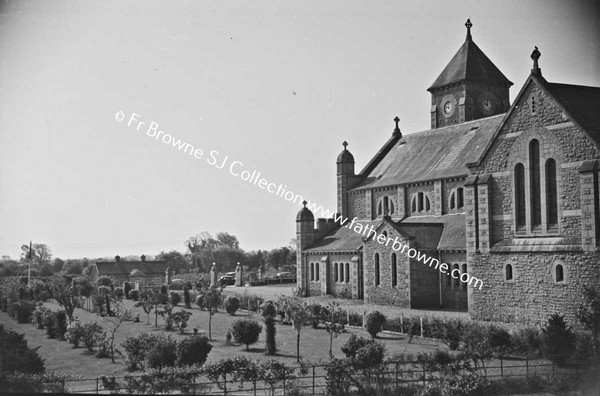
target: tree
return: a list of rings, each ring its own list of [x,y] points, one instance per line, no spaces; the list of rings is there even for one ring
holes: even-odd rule
[[[549,318],[546,325],[542,330],[544,337],[545,350],[549,356],[548,357],[560,366],[565,364],[568,359],[573,352],[575,344],[575,335],[571,327],[567,325],[564,316],[554,313]]]
[[[172,250],[168,252],[163,251],[156,256],[157,260],[165,261],[169,267],[173,270],[173,273],[179,273],[187,271],[189,267],[189,263],[184,256],[179,252],[175,250]]]
[[[56,273],[60,273],[62,270],[65,262],[61,259],[60,258],[56,258],[52,261],[53,271]]]
[[[312,314],[310,306],[300,297],[296,295],[290,296],[281,295],[278,301],[279,309],[284,312],[286,317],[290,318],[293,327],[296,332],[297,344],[297,361],[300,362],[300,337],[302,328],[312,320]]]
[[[224,300],[226,312],[233,316],[234,316],[236,312],[240,307],[240,301],[238,297],[234,296],[229,296]]]
[[[152,311],[156,306],[153,293],[150,289],[144,291],[139,295],[140,301],[134,305],[136,308],[141,307],[147,315],[147,324],[150,324],[149,320],[149,316]]]
[[[259,338],[260,333],[262,332],[262,328],[258,322],[254,320],[250,319],[239,319],[234,322],[232,326],[232,332],[235,342],[245,344],[248,351],[249,349],[249,345],[257,342]]]
[[[366,331],[370,334],[372,338],[376,338],[377,333],[381,331],[383,326],[386,322],[386,318],[383,314],[378,311],[373,311],[368,314],[366,318]]]
[[[0,323],[0,372],[42,373],[45,369],[43,360],[38,353],[36,348],[32,348],[28,347],[27,341],[24,336],[24,334],[20,334],[12,330],[5,330],[3,325]]]
[[[196,300],[196,304],[202,309],[206,309],[209,313],[209,340],[212,341],[212,334],[211,329],[212,321],[212,317],[218,306],[222,300],[222,287],[218,288],[215,286],[211,287],[203,287],[199,292],[199,294]]]
[[[585,302],[579,308],[577,312],[577,318],[585,328],[587,328],[592,334],[594,343],[593,347],[595,351],[595,356],[600,356],[600,290],[592,287],[585,287],[583,293]]]
[[[216,234],[216,240],[222,244],[222,245],[227,246],[234,249],[239,249],[239,242],[236,236],[234,236],[226,232],[220,232]]]
[[[76,306],[76,301],[77,295],[74,287],[67,282],[65,278],[55,277],[50,280],[50,289],[53,297],[60,306],[64,309],[69,320],[69,324],[72,324],[74,310]]]
[[[73,259],[68,259],[64,264],[62,270],[62,275],[81,275],[83,271],[83,265],[81,261]]]
[[[84,297],[89,300],[93,293],[95,288],[92,282],[89,278],[82,276],[74,278],[72,282],[76,293],[79,297],[79,298]]]
[[[113,308],[114,316],[108,316],[104,317],[104,321],[109,325],[108,333],[108,350],[110,354],[111,360],[114,365],[115,360],[114,356],[115,352],[121,353],[115,348],[115,336],[118,329],[122,324],[125,320],[124,311],[125,309],[122,302],[119,300],[113,302]]]
[[[325,323],[326,329],[329,334],[330,341],[329,346],[329,351],[330,359],[334,360],[333,359],[333,353],[332,349],[333,339],[338,337],[338,335],[344,331],[345,327],[345,320],[344,313],[340,307],[339,303],[331,302],[328,309],[322,310],[322,321]]]
[[[41,244],[35,243],[31,245],[31,251],[29,244],[23,244],[21,247],[21,261],[26,262],[29,260],[38,264],[42,263],[49,264],[52,258],[52,254],[50,248],[45,244]]]

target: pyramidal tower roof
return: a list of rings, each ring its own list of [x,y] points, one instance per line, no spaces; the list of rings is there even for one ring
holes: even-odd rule
[[[448,85],[467,81],[478,82],[485,82],[498,85],[504,85],[509,86],[513,85],[473,41],[470,30],[473,24],[468,19],[466,25],[467,30],[466,40],[432,85],[428,89],[429,92]]]

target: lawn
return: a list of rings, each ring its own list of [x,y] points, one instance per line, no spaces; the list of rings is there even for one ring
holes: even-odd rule
[[[109,358],[99,359],[91,355],[83,348],[74,348],[67,342],[47,338],[44,331],[37,329],[32,324],[18,324],[5,313],[0,313],[0,323],[25,335],[31,347],[40,347],[38,351],[45,360],[47,370],[61,371],[80,376],[85,379],[94,379],[100,376],[110,374],[122,375],[127,372],[124,358],[118,355],[114,365]],[[214,362],[227,357],[245,356],[263,361],[273,357],[264,355],[264,330],[261,336],[259,342],[251,346],[248,352],[245,346],[235,345],[231,346],[225,345],[226,332],[235,320],[242,318],[252,318],[262,323],[261,317],[254,313],[240,311],[233,317],[221,309],[212,317],[212,341],[213,348],[206,363]],[[164,332],[164,319],[158,318],[158,329],[154,325],[154,315],[150,314],[150,325],[146,324],[146,314],[140,309],[135,309],[131,301],[125,300],[128,307],[134,308],[134,316],[139,312],[140,322],[127,321],[123,323],[116,333],[116,345],[120,345],[127,337],[136,336],[144,332],[169,334],[178,339],[191,336],[194,327],[199,328],[199,333],[208,335],[208,313],[194,306],[191,310],[192,314],[186,332],[182,335],[174,331]],[[325,363],[329,361],[329,336],[324,328],[317,329],[307,326],[301,332],[300,350],[301,358],[316,363]],[[401,335],[381,334],[380,341],[386,345],[389,356],[399,353],[416,353],[426,351],[433,351],[439,348],[446,348],[441,342],[414,338],[409,345],[407,337]],[[289,365],[296,365],[296,335],[290,325],[277,324],[277,334],[278,352],[275,358]],[[333,341],[333,352],[335,357],[343,357],[340,347],[347,341],[351,334],[355,334],[368,337],[367,333],[361,329],[351,328]],[[103,318],[96,314],[77,308],[74,315],[82,322],[96,321],[103,324]],[[72,389],[94,389],[95,380],[82,382],[79,386],[71,386]],[[55,310],[60,308],[52,303],[45,303],[48,307]],[[177,307],[175,311],[183,308]]]

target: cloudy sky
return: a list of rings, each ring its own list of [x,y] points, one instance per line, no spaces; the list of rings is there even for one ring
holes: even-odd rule
[[[513,83],[512,100],[530,72],[533,45],[540,47],[542,75],[553,82],[600,86],[600,59],[598,13],[590,1],[306,1],[4,1],[0,5],[0,255],[18,256],[21,243],[47,243],[55,255],[63,258],[157,253],[169,249],[185,250],[184,239],[203,231],[227,231],[237,236],[243,249],[267,249],[288,244],[295,235],[295,216],[299,207],[232,175],[228,168],[235,161],[242,163],[236,172],[257,170],[267,180],[335,210],[335,159],[346,139],[360,170],[393,132],[393,117],[398,116],[404,134],[429,129],[430,96],[426,90],[465,40],[465,20],[471,17],[473,40]],[[146,127],[154,121],[163,132],[203,150],[201,160],[147,136]],[[206,162],[212,149],[228,161],[222,170]],[[137,130],[137,121],[126,126],[133,112],[144,124]],[[114,116],[121,110],[125,118],[119,123]]]

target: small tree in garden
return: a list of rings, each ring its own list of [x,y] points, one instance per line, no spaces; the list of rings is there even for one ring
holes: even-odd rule
[[[105,324],[106,322],[108,326],[107,336],[108,338],[106,341],[109,355],[111,358],[112,363],[115,363],[115,357],[114,359],[115,352],[120,353],[115,347],[115,336],[118,329],[122,324],[125,320],[123,303],[119,301],[114,303],[114,316],[108,316],[104,317]]]
[[[262,332],[262,328],[258,322],[254,320],[248,319],[241,319],[235,321],[232,326],[232,332],[235,342],[245,344],[249,351],[249,345],[257,342],[260,334]]]
[[[135,289],[133,289],[129,291],[129,295],[128,295],[130,299],[137,302],[139,299],[139,294],[140,296],[139,290]]]
[[[218,288],[214,286],[212,287],[207,287],[200,290],[200,293],[196,300],[196,304],[202,309],[206,309],[209,313],[209,340],[212,341],[211,327],[212,323],[212,317],[218,306],[222,300],[222,292],[223,288]]]
[[[148,290],[142,292],[140,296],[140,301],[133,305],[137,308],[142,308],[145,313],[146,313],[147,317],[147,324],[150,324],[149,320],[149,316],[152,311],[155,307],[155,304],[152,291]]]
[[[98,287],[103,286],[110,288],[112,291],[112,288],[114,288],[113,282],[111,278],[107,276],[101,276],[97,279],[96,284]]]
[[[564,365],[574,350],[575,344],[575,334],[571,327],[567,325],[563,316],[555,313],[550,316],[546,325],[542,330],[544,337],[545,350],[548,355],[548,357],[559,365]]]
[[[126,281],[123,285],[123,289],[125,298],[130,298],[129,294],[132,289],[130,282]]]
[[[345,330],[345,320],[344,313],[340,307],[338,303],[332,302],[328,309],[323,311],[327,315],[322,317],[322,321],[325,323],[326,329],[329,334],[329,353],[330,359],[333,359],[333,353],[332,349],[333,339],[338,337],[337,336]]]
[[[121,344],[126,354],[126,359],[129,370],[137,370],[135,369],[145,370],[148,357],[150,352],[159,341],[159,336],[153,334],[143,333],[135,337],[127,337],[125,341]]]
[[[65,335],[67,331],[67,315],[64,310],[54,312],[54,326],[56,337],[60,340],[65,340]]]
[[[159,337],[159,338],[150,351],[148,355],[148,368],[156,368],[160,369],[166,367],[171,367],[175,366],[177,359],[177,342],[169,335]]]
[[[366,331],[370,334],[372,338],[375,338],[377,334],[381,331],[383,326],[386,322],[386,318],[383,314],[378,311],[374,311],[367,314],[366,319]]]
[[[113,297],[117,300],[121,300],[125,297],[125,293],[123,288],[121,287],[116,287],[113,291]]]
[[[235,315],[236,311],[240,308],[240,302],[238,297],[234,296],[228,296],[225,300],[225,308],[227,312],[231,315]]]
[[[188,285],[185,285],[183,291],[184,300],[184,304],[187,309],[191,309],[191,298]]]
[[[171,317],[172,321],[175,326],[180,332],[182,334],[184,333],[184,329],[187,327],[187,323],[189,319],[192,314],[191,312],[184,310],[180,311],[172,314]]]
[[[76,293],[80,299],[84,296],[88,301],[88,305],[87,309],[89,310],[89,298],[91,297],[95,290],[94,286],[89,278],[82,276],[80,276],[73,279],[72,283]]]
[[[312,320],[312,316],[311,307],[300,297],[295,295],[291,296],[280,296],[278,303],[279,307],[291,321],[293,327],[296,332],[297,344],[297,361],[300,362],[300,336],[302,328]]]
[[[158,314],[165,320],[165,330],[169,331],[173,329],[173,322],[172,318],[173,312],[173,307],[169,304],[163,304],[165,305],[160,305],[157,309]]]
[[[583,326],[589,330],[592,334],[594,352],[597,358],[600,357],[600,289],[588,287],[584,287],[584,291],[583,293],[585,302],[579,308],[577,312],[577,318]]]
[[[177,354],[178,358],[177,363],[180,366],[203,365],[205,362],[213,346],[209,342],[208,338],[204,336],[194,336],[180,341],[177,346]]]
[[[263,316],[266,330],[266,340],[265,355],[274,355],[277,349],[276,346],[276,335],[275,318],[277,313],[277,309],[272,301],[266,301],[263,306],[262,315]]]
[[[67,316],[70,324],[72,323],[74,310],[76,306],[76,299],[77,295],[74,287],[67,282],[65,278],[53,277],[50,282],[50,287],[52,296],[56,301],[64,310]]]

